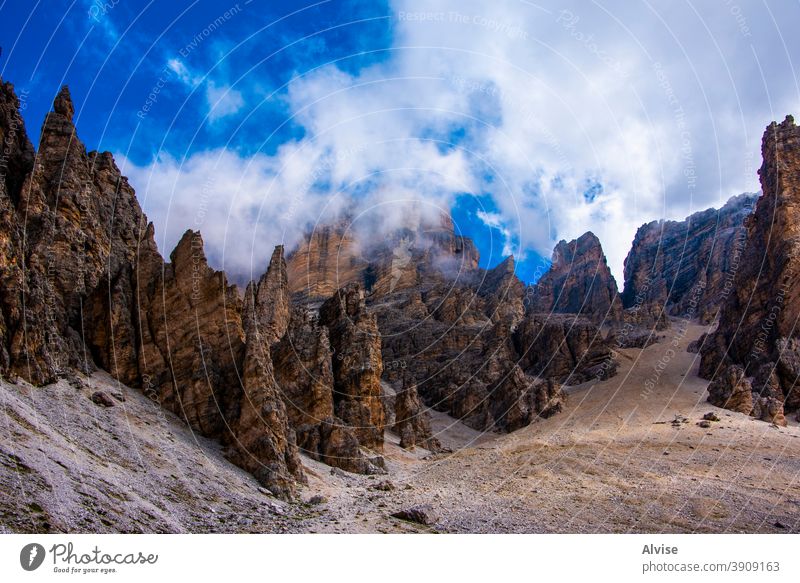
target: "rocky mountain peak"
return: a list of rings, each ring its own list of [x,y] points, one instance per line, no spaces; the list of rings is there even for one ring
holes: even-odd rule
[[[651,221],[638,229],[624,267],[625,285],[622,297],[625,308],[645,308],[649,310],[656,306],[666,306],[667,313],[681,317],[697,318],[706,323],[712,321],[725,297],[732,292],[733,277],[741,262],[746,238],[745,218],[752,212],[757,196],[753,194],[743,194],[731,198],[721,209],[709,209],[695,213],[681,221]]]
[[[619,322],[622,317],[622,309],[616,282],[608,267],[607,261],[599,240],[592,232],[588,232],[569,242],[562,240],[556,246],[553,253],[552,265],[535,286],[529,309],[533,312],[547,313],[552,312],[584,315],[596,322]]]
[[[74,107],[69,89],[67,85],[61,86],[61,88],[54,101],[53,106],[54,112],[63,116],[72,123],[74,114]]]

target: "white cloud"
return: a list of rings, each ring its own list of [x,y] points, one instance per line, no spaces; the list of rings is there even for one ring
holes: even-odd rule
[[[147,168],[132,168],[137,188],[148,180],[147,212],[167,228],[165,243],[170,246],[193,214],[203,175],[213,172],[219,180],[202,232],[213,254],[241,267],[242,257],[262,263],[275,242],[296,243],[305,221],[315,222],[321,213],[342,208],[352,192],[380,205],[385,197],[403,199],[411,192],[422,201],[447,208],[459,192],[489,193],[498,212],[481,218],[504,230],[509,253],[512,239],[548,258],[557,239],[572,239],[591,229],[601,238],[615,276],[622,280],[622,264],[638,225],[657,218],[679,218],[704,207],[717,206],[738,192],[757,190],[758,147],[764,126],[798,105],[798,91],[789,55],[799,47],[796,35],[782,38],[762,7],[741,8],[745,24],[725,6],[615,2],[591,5],[578,1],[539,6],[513,0],[488,4],[475,0],[394,0],[395,48],[389,59],[351,75],[329,65],[292,81],[286,96],[294,121],[305,127],[306,138],[285,144],[274,157],[258,154],[248,161],[224,150],[193,155],[185,164],[163,157]],[[225,86],[208,85],[207,94],[213,116],[233,114],[244,106],[244,96]],[[467,127],[466,137],[455,146],[435,141],[460,127]],[[590,200],[582,196],[589,178],[602,184],[602,192]],[[190,83],[194,78],[181,62],[172,69]],[[409,18],[416,13],[437,15],[429,20]]]
[[[245,102],[242,93],[227,84],[219,84],[191,71],[181,59],[175,58],[167,60],[167,66],[185,86],[193,90],[202,85],[205,89],[205,97],[208,109],[207,115],[210,122],[214,122],[225,117],[238,113],[244,106]]]
[[[505,222],[502,216],[496,213],[487,212],[479,209],[476,213],[477,218],[483,222],[488,227],[498,230],[503,238],[502,256],[515,255],[519,261],[521,254],[519,249],[515,249],[513,243],[513,237],[511,231],[505,227]]]
[[[244,100],[241,92],[236,90],[229,86],[218,87],[215,83],[208,81],[206,88],[206,97],[210,108],[209,115],[209,120],[213,122],[221,118],[238,113],[244,105]]]

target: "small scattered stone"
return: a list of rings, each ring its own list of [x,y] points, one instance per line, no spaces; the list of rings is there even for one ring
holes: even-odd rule
[[[369,487],[374,490],[385,491],[390,491],[395,490],[395,486],[391,481],[387,480],[383,480]]]
[[[430,525],[434,523],[436,519],[433,509],[430,505],[419,505],[406,509],[402,510],[392,514],[391,516],[399,519],[424,525]]]
[[[703,416],[703,420],[716,422],[720,421],[720,418],[713,412],[708,412]]]
[[[313,505],[318,505],[323,504],[328,502],[328,500],[325,496],[319,495],[315,495],[308,499],[308,504]]]
[[[699,422],[698,421],[697,425],[702,428],[710,428],[711,426],[711,422],[707,420],[703,420]]]
[[[99,406],[109,408],[114,406],[115,404],[111,397],[106,393],[102,391],[97,391],[92,394],[90,398],[92,402]]]

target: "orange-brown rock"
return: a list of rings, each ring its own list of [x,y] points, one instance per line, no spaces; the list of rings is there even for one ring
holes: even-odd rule
[[[513,273],[513,262],[507,261],[493,270],[462,274],[455,280],[433,273],[427,274],[417,288],[398,291],[382,298],[372,298],[371,306],[377,315],[382,337],[385,382],[399,387],[405,378],[416,385],[418,393],[427,406],[450,414],[476,429],[513,430],[560,410],[563,394],[558,383],[542,383],[535,370],[530,375],[519,366],[520,355],[513,340],[515,330],[520,324],[524,288]],[[603,344],[603,337],[597,336],[597,344]]]
[[[449,273],[470,272],[477,269],[479,256],[472,240],[455,234],[452,219],[447,215],[440,215],[437,221],[420,219],[412,221],[406,226],[384,234],[381,240],[375,240],[375,233],[367,232],[354,222],[351,215],[346,215],[331,225],[317,226],[289,256],[287,261],[290,292],[297,300],[316,302],[330,298],[336,290],[351,283],[359,283],[370,296],[378,297],[398,291],[415,287],[430,273]]]
[[[150,286],[151,296],[140,298],[141,326],[149,331],[143,342],[142,353],[161,355],[155,362],[142,358],[141,373],[154,388],[162,405],[185,419],[193,427],[208,436],[218,436],[226,433],[226,421],[237,416],[241,389],[236,366],[244,360],[245,341],[242,319],[242,301],[235,287],[228,285],[225,274],[209,267],[205,256],[201,234],[190,230],[185,233],[170,256],[170,261]]]
[[[108,153],[88,153],[76,134],[72,119],[73,108],[68,89],[62,89],[43,125],[35,167],[28,165],[31,149],[18,114],[13,111],[18,102],[10,85],[3,84],[3,125],[9,128],[10,164],[4,187],[3,216],[17,243],[5,249],[10,253],[4,262],[4,344],[9,373],[20,375],[37,384],[49,383],[72,367],[90,371],[98,361],[129,382],[134,376],[133,325],[130,316],[131,267],[134,261],[136,241],[147,223],[131,189]],[[113,358],[109,349],[115,342],[120,345]],[[24,264],[24,278],[18,271]]]
[[[285,405],[281,397],[281,390],[275,379],[268,343],[269,339],[260,329],[259,316],[266,312],[260,302],[273,303],[273,298],[261,290],[257,294],[249,287],[245,296],[244,321],[246,345],[241,374],[243,392],[240,398],[239,413],[231,428],[233,451],[230,457],[233,462],[250,472],[276,495],[286,498],[292,497],[296,481],[305,481],[295,439],[295,431],[290,428]],[[282,267],[274,256],[269,268],[273,271]],[[280,290],[276,290],[277,296],[274,300],[279,301]]]
[[[298,445],[301,451],[310,457],[332,466],[356,473],[370,473],[376,471],[370,460],[363,454],[354,428],[334,415],[334,380],[332,352],[327,328],[319,323],[319,319],[315,313],[302,307],[294,307],[292,311],[287,333],[272,349],[275,377],[288,413],[290,424],[296,432]]]
[[[760,398],[766,393],[783,401],[784,411],[778,411],[774,402],[760,403],[759,418],[766,409],[769,416],[780,418],[784,413],[800,409],[800,394],[797,388],[800,377],[800,343],[796,324],[800,317],[800,130],[789,115],[782,123],[768,126],[762,140],[763,165],[759,171],[763,191],[754,211],[746,220],[747,238],[739,268],[730,293],[720,311],[718,330],[706,338],[701,349],[700,375],[713,380],[720,375],[729,376],[730,365],[739,365],[747,377],[753,380],[752,391]],[[766,367],[775,370],[776,377],[761,373]],[[776,380],[781,391],[773,390]]]
[[[290,316],[290,292],[288,284],[287,266],[284,257],[284,249],[281,244],[275,248],[267,270],[262,276],[252,293],[255,293],[255,325],[259,336],[267,346],[271,346],[283,337],[288,327]]]
[[[753,397],[751,381],[746,376],[743,368],[735,364],[726,368],[722,374],[718,374],[708,387],[709,394],[708,401],[717,406],[749,415],[753,409]]]
[[[281,495],[289,495],[293,481],[302,479],[294,438],[272,376],[269,347],[253,339],[247,351],[242,316],[242,302],[236,289],[228,285],[224,274],[208,267],[199,233],[187,232],[165,265],[155,244],[153,227],[141,211],[134,192],[109,153],[88,152],[78,138],[72,119],[74,110],[67,87],[60,91],[43,125],[36,162],[18,111],[20,103],[9,84],[0,83],[0,130],[4,144],[0,200],[0,374],[20,375],[36,384],[48,383],[77,369],[90,371],[99,365],[125,384],[141,387],[147,396],[184,418],[198,432],[226,443],[239,463],[254,472],[265,485]],[[286,276],[281,253],[276,251],[273,268],[260,281],[249,320],[254,324],[257,314],[266,343],[282,334],[288,314]]]
[[[383,448],[384,413],[381,399],[382,393],[380,381],[383,368],[381,353],[381,337],[375,316],[367,312],[363,290],[359,284],[355,283],[344,287],[322,305],[319,312],[321,324],[328,328],[330,341],[333,352],[334,408],[336,416],[354,429],[360,443],[366,447],[378,450]]]
[[[565,384],[575,384],[584,382],[594,378],[608,378],[616,373],[616,363],[613,353],[597,327],[587,318],[570,314],[541,314],[529,313],[517,327],[513,335],[519,365],[527,374],[547,379],[554,379]]]
[[[290,293],[302,300],[323,300],[329,298],[341,287],[349,283],[362,281],[364,271],[367,267],[367,263],[361,256],[361,252],[354,239],[354,234],[347,219],[343,219],[331,225],[318,226],[308,234],[297,250],[290,254],[287,263],[288,282]]]

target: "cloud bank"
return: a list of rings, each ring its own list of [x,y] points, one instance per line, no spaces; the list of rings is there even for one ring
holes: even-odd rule
[[[503,234],[502,251],[524,258],[531,250],[548,257],[555,242],[593,231],[601,239],[614,274],[621,282],[623,261],[638,226],[656,218],[680,218],[708,206],[721,206],[732,194],[758,190],[759,142],[764,125],[798,110],[800,92],[791,55],[800,53],[797,35],[783,37],[781,29],[798,7],[745,3],[563,2],[540,5],[514,0],[502,2],[396,0],[389,7],[395,40],[387,58],[347,73],[336,61],[305,71],[286,71],[286,88],[267,96],[245,71],[221,82],[175,62],[171,68],[208,97],[207,122],[227,123],[228,143],[184,156],[162,153],[144,166],[125,160],[123,165],[156,227],[161,248],[169,252],[187,227],[202,230],[211,262],[235,274],[258,277],[276,244],[296,245],[308,225],[330,219],[345,208],[379,206],[389,214],[403,212],[399,201],[414,199],[432,207],[451,208],[461,193],[491,199],[493,212],[478,218]],[[239,153],[237,128],[256,122],[260,106],[273,99],[282,99],[288,113],[285,123],[302,129],[273,152]],[[279,128],[263,127],[264,141]]]

